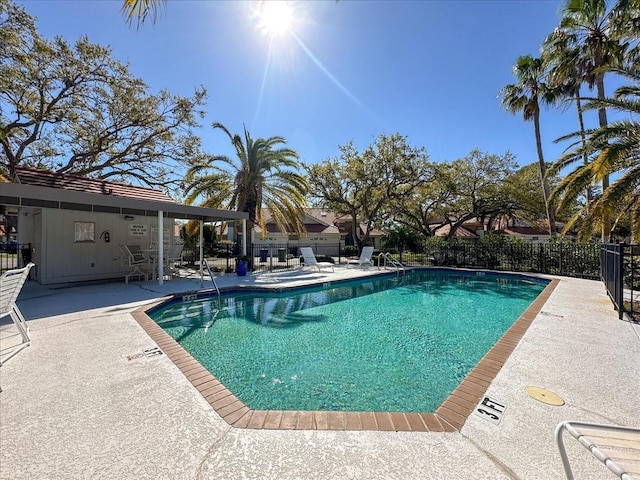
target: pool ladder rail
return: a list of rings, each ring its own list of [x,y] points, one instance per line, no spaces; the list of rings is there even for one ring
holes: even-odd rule
[[[397,275],[400,275],[400,271],[404,276],[405,270],[405,266],[400,262],[396,260],[392,257],[390,253],[386,252],[381,252],[378,256],[378,269],[383,268],[387,269],[387,264],[396,269]]]
[[[216,282],[212,271],[206,259],[202,259],[202,266],[207,272],[211,280],[215,290],[217,294],[218,302],[218,312],[221,308],[221,293]],[[214,322],[217,315],[217,312],[215,316],[214,314]]]

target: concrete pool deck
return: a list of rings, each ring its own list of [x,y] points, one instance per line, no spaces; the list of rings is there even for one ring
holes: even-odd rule
[[[132,311],[173,293],[198,290],[198,280],[178,279],[161,285],[112,283],[65,288],[50,288],[27,283],[18,303],[31,329],[32,345],[0,367],[0,479],[74,479],[79,478],[148,479],[231,479],[240,478],[307,479],[392,479],[562,479],[564,474],[553,436],[556,425],[564,419],[640,426],[640,404],[637,393],[640,374],[640,326],[619,320],[601,282],[558,277],[560,282],[487,390],[487,396],[507,406],[499,425],[471,413],[460,432],[426,432],[238,429],[228,425],[166,355],[143,355],[144,351],[157,346],[133,318]],[[353,268],[336,268],[336,272],[287,271],[246,276],[224,275],[219,280],[220,287],[238,284],[283,286],[340,279],[375,272]],[[568,439],[568,452],[576,478],[616,478],[582,447]],[[565,400],[565,406],[551,406],[533,399],[524,391],[528,385],[550,389]],[[11,327],[1,325],[2,349],[11,341]]]

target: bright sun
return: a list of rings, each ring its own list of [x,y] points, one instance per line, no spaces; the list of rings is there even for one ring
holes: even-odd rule
[[[261,30],[267,35],[272,36],[279,36],[287,32],[291,27],[293,19],[293,9],[288,0],[262,0],[256,7],[257,11],[258,25]]]

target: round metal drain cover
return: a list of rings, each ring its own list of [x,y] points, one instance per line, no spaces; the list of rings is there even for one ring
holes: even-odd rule
[[[531,397],[543,403],[555,406],[561,406],[565,403],[563,399],[556,394],[548,390],[538,387],[533,386],[529,386],[524,389]]]

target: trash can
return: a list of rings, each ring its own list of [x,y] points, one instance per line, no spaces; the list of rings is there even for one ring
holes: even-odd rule
[[[266,249],[261,249],[259,252],[260,262],[266,262],[267,260],[268,254],[268,250]]]
[[[286,260],[286,249],[284,248],[279,248],[277,253],[278,255],[278,261],[281,262],[285,262]]]

